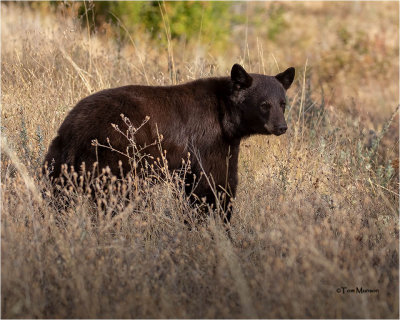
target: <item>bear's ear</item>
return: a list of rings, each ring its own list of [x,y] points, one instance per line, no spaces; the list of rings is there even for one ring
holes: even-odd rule
[[[285,89],[285,90],[289,89],[294,79],[295,73],[295,68],[291,67],[285,71],[276,75],[275,78],[282,84]]]
[[[242,89],[250,87],[253,79],[251,77],[245,70],[242,66],[238,64],[234,64],[231,70],[231,79],[237,89]]]

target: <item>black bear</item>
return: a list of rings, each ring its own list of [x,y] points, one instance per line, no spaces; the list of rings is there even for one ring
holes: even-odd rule
[[[126,150],[129,141],[110,124],[115,124],[123,128],[121,113],[130,120],[133,126],[139,127],[145,118],[149,117],[148,123],[135,134],[135,143],[139,146],[146,146],[145,153],[156,158],[160,157],[159,147],[150,144],[158,139],[159,135],[163,136],[162,144],[170,170],[179,170],[182,166],[182,159],[186,159],[188,152],[196,153],[196,157],[191,157],[191,175],[187,176],[189,187],[193,182],[192,176],[200,177],[202,173],[213,179],[201,178],[196,184],[195,194],[210,204],[216,204],[215,192],[225,192],[226,205],[235,194],[238,182],[237,170],[240,140],[253,134],[280,135],[286,132],[287,126],[284,116],[286,101],[285,92],[292,84],[296,70],[292,67],[274,76],[255,74],[248,74],[241,65],[236,64],[232,67],[230,77],[206,78],[175,86],[148,86],[132,85],[100,91],[81,100],[70,112],[58,130],[58,136],[52,141],[44,163],[52,167],[50,177],[57,179],[61,173],[61,165],[65,164],[79,171],[83,161],[88,170],[96,161],[100,169],[108,166],[113,174],[120,175],[119,161],[122,161],[123,173],[132,169],[128,159],[119,153],[106,148],[95,148],[92,144],[93,139],[106,146],[109,142],[116,150]],[[228,208],[225,219],[229,221],[232,212]],[[217,190],[212,190],[209,180],[214,182]]]

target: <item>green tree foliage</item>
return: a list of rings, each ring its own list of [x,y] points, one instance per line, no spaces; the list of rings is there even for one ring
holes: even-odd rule
[[[282,31],[288,27],[288,25],[284,18],[284,10],[282,6],[278,5],[279,6],[273,5],[269,10],[268,17],[269,15],[268,24],[268,30],[267,35],[270,40],[275,40],[282,32]]]
[[[118,18],[124,25],[129,32],[135,32],[140,31],[149,32],[152,38],[157,39],[165,39],[165,28],[168,28],[172,39],[185,40],[189,40],[198,37],[204,42],[218,42],[223,43],[228,36],[234,16],[231,11],[231,3],[227,2],[173,1],[140,1],[130,2],[108,1],[82,3],[79,12],[83,22],[86,23],[86,14],[90,22],[93,22],[90,28],[98,27],[105,22],[110,22],[114,25],[118,25]]]

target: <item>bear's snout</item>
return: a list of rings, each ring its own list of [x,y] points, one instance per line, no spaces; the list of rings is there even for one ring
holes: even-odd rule
[[[277,136],[278,136],[285,133],[287,130],[287,125],[285,124],[283,125],[282,125],[275,127],[273,133]]]

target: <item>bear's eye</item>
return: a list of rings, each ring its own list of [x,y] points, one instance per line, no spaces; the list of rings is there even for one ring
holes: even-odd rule
[[[282,107],[283,113],[285,111],[286,107],[286,102],[281,102],[280,105],[281,109]]]
[[[263,102],[262,104],[261,102],[260,108],[261,112],[266,113],[269,111],[270,107],[269,103],[267,102]]]

